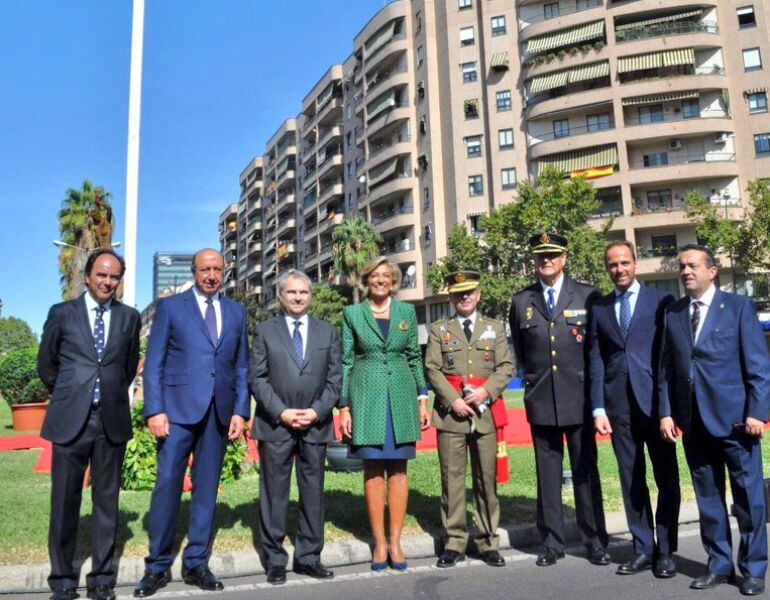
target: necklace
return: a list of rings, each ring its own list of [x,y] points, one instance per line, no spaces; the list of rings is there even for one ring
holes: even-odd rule
[[[370,310],[375,314],[382,314],[386,312],[387,312],[390,307],[390,296],[387,300],[386,305],[381,309],[376,309],[373,307],[371,303],[369,303]]]

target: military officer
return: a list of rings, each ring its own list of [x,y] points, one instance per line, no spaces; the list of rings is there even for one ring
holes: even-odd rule
[[[442,568],[451,567],[464,558],[469,537],[466,519],[466,499],[465,482],[467,458],[466,450],[470,451],[476,530],[475,545],[486,565],[504,567],[505,561],[498,551],[499,537],[496,532],[500,513],[496,487],[497,481],[507,481],[507,455],[502,431],[506,421],[505,405],[500,395],[511,379],[513,368],[504,323],[479,315],[478,310],[480,273],[473,271],[458,271],[447,276],[446,283],[456,313],[453,317],[433,323],[430,330],[425,362],[427,376],[435,393],[435,400],[432,424],[436,427],[442,484],[441,514],[445,541],[444,549],[436,565]]]
[[[569,278],[563,271],[567,258],[567,239],[559,234],[540,233],[530,238],[529,243],[539,280],[514,295],[510,312],[510,327],[518,367],[524,373],[525,387],[524,403],[533,438],[538,483],[537,498],[537,525],[543,542],[536,564],[549,567],[564,555],[564,539],[562,487],[563,440],[566,436],[571,468],[578,527],[587,549],[588,560],[593,564],[606,565],[610,562],[596,459],[596,449],[593,426],[586,394],[587,320],[591,302],[600,295],[597,289]]]

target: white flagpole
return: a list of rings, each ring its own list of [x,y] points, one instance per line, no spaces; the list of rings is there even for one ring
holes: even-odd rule
[[[144,0],[133,0],[133,13],[131,43],[129,99],[126,186],[125,226],[125,252],[126,270],[123,283],[123,302],[133,308],[136,304],[136,257],[138,186],[141,97],[143,42],[144,8],[145,4]]]

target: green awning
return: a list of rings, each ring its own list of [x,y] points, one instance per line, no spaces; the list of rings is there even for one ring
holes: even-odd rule
[[[695,61],[694,48],[683,48],[627,57],[622,57],[618,59],[618,73],[624,73],[680,65],[694,65]]]
[[[530,81],[530,97],[540,93],[566,85],[568,77],[568,71],[564,70],[550,73],[532,78]]]
[[[608,61],[602,61],[573,68],[549,73],[539,76],[533,77],[530,81],[530,90],[529,95],[533,96],[548,90],[554,89],[565,85],[571,83],[588,80],[600,77],[608,76],[610,71]]]
[[[376,98],[373,102],[367,105],[367,116],[370,121],[375,118],[385,111],[396,105],[395,93],[396,94],[395,90],[391,90]]]
[[[604,34],[605,22],[602,20],[585,24],[557,32],[539,36],[529,39],[525,44],[525,52],[529,55],[540,53],[553,49],[576,44],[588,40],[600,37]]]
[[[573,83],[609,76],[610,72],[609,64],[608,60],[599,62],[573,68],[569,70],[569,83]]]
[[[370,55],[390,41],[395,34],[396,21],[394,20],[387,24],[370,37],[365,43],[365,47],[367,55]]]
[[[503,52],[495,53],[492,58],[491,64],[491,68],[497,70],[507,70],[509,66],[509,55],[507,51]]]
[[[699,92],[685,91],[683,92],[675,92],[646,96],[642,96],[622,99],[622,106],[634,106],[650,104],[655,104],[670,101],[699,98]]]
[[[398,165],[398,157],[395,157],[376,166],[369,171],[368,178],[368,184],[370,188],[382,182],[396,173]]]
[[[548,166],[552,166],[560,170],[568,173],[574,171],[579,171],[594,168],[614,165],[618,164],[618,152],[615,144],[588,148],[566,152],[544,157],[538,160],[538,173]]]
[[[649,25],[679,20],[694,16],[700,16],[703,10],[699,9],[656,18],[653,18],[636,22],[619,25],[614,28],[616,32],[639,27],[643,27]]]

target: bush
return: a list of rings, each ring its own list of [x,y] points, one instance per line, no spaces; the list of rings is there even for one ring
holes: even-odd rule
[[[38,377],[36,369],[37,348],[28,348],[9,352],[0,363],[0,392],[9,405],[39,402],[44,402],[48,400],[48,391]]]
[[[11,316],[6,318],[0,318],[0,363],[4,356],[13,351],[37,346],[37,338],[27,323],[20,319]]]

